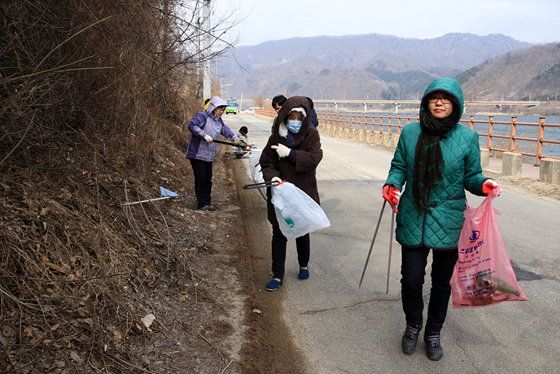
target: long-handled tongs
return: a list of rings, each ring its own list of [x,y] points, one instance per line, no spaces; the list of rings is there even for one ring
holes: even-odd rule
[[[216,143],[223,144],[233,146],[241,148],[243,148],[247,147],[247,144],[245,142],[241,141],[241,143],[237,144],[236,144],[232,142],[228,142],[219,140],[214,140],[212,141]]]
[[[375,242],[378,231],[383,214],[385,206],[387,202],[385,199],[382,207],[376,227],[372,241],[369,250],[359,284],[359,288],[360,288],[368,265],[373,246]],[[392,251],[393,234],[395,213],[393,209],[392,215],[391,226],[390,240],[389,245],[389,253],[388,264],[387,279],[386,292],[388,295],[389,287],[390,271]]]
[[[392,209],[391,228],[389,245],[388,264],[387,276],[386,287],[386,294],[388,294],[389,290],[389,284],[390,274],[391,264],[392,250],[392,246],[394,230],[395,213],[394,209]]]
[[[279,185],[278,181],[269,181],[267,182],[263,182],[259,183],[249,184],[243,186],[243,189],[251,189],[265,187],[274,187]]]

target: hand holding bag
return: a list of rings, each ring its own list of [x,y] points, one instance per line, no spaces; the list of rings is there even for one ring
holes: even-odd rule
[[[273,188],[271,201],[274,206],[279,227],[285,237],[289,239],[295,239],[308,233],[330,226],[330,222],[321,207],[308,195],[303,191],[291,183],[284,181],[283,183]]]
[[[491,191],[491,192],[477,209],[468,205],[464,213],[465,219],[458,245],[459,255],[450,283],[452,290],[453,308],[479,307],[493,305],[506,301],[526,301],[526,297],[519,286],[504,245],[491,201],[500,194],[501,186]]]

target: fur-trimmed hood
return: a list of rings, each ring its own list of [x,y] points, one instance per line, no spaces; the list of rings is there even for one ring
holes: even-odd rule
[[[298,96],[294,96],[289,98],[282,106],[274,122],[272,133],[272,136],[277,140],[281,136],[285,137],[286,136],[281,134],[281,128],[286,122],[288,116],[294,108],[302,107],[305,111],[306,115],[303,120],[301,129],[295,137],[296,142],[305,135],[310,124],[310,109],[309,100],[305,97]]]

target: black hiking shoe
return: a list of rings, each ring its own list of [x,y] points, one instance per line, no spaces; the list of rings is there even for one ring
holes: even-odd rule
[[[402,349],[405,354],[411,354],[415,351],[419,334],[422,327],[421,323],[420,325],[407,325],[404,334],[402,338]]]
[[[426,344],[426,354],[428,358],[433,361],[437,361],[441,359],[443,355],[443,352],[440,341],[440,332],[426,332],[424,336],[424,341]]]

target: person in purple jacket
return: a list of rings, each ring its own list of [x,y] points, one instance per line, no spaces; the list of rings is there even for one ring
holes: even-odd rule
[[[224,136],[234,142],[241,140],[224,123],[221,117],[227,105],[226,101],[219,97],[215,96],[211,100],[206,110],[197,113],[188,124],[188,128],[192,133],[187,152],[185,157],[190,160],[195,180],[195,192],[198,204],[198,210],[213,211],[217,210],[211,203],[212,175],[212,170],[213,160],[217,151],[217,144],[213,141],[219,139],[220,135]]]

